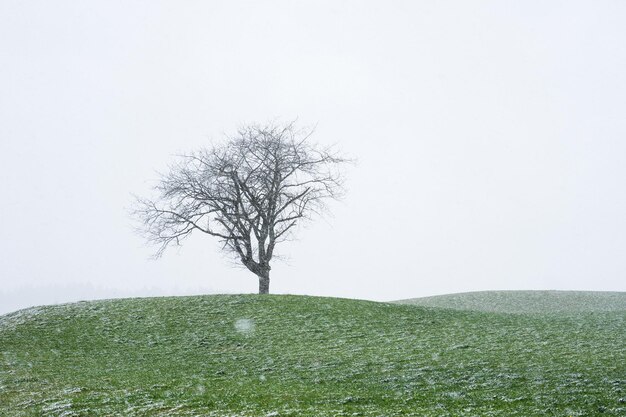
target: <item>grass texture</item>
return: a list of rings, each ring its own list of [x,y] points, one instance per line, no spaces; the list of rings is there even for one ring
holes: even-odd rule
[[[461,293],[411,299],[398,301],[398,303],[418,305],[428,307],[437,307],[464,310],[506,313],[525,314],[575,313],[596,312],[626,311],[626,292],[561,291],[482,291],[476,292]]]
[[[283,416],[564,416],[626,416],[626,309],[542,314],[511,314],[495,312],[468,311],[332,298],[278,295],[219,295],[95,301],[27,309],[0,317],[0,416]]]

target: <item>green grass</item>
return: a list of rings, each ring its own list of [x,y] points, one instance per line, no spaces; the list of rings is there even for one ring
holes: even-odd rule
[[[8,416],[472,416],[626,416],[626,312],[620,311],[540,315],[488,313],[318,297],[241,295],[156,298],[98,301],[30,309],[0,317],[0,416]]]
[[[482,291],[477,292],[460,293],[396,301],[397,303],[418,305],[428,307],[436,307],[477,311],[524,314],[570,313],[626,311],[626,292],[561,291]]]

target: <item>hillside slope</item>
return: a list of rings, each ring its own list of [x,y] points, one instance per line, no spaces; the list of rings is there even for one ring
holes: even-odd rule
[[[30,309],[0,317],[0,415],[5,416],[485,416],[539,416],[626,415],[626,316],[623,312],[591,313],[574,317],[489,314],[330,298],[246,295],[157,298],[98,301]]]
[[[395,301],[401,304],[410,304],[428,307],[436,307],[463,310],[508,313],[573,313],[596,312],[626,312],[626,292],[559,291],[482,291],[478,292],[459,293]]]

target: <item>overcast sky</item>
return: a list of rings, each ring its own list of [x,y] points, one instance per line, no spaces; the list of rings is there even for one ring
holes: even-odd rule
[[[348,172],[347,197],[331,206],[333,215],[309,224],[299,231],[299,239],[278,249],[289,258],[272,266],[271,292],[388,300],[474,290],[503,289],[626,290],[626,2],[617,1],[153,1],[48,1],[0,0],[0,313],[38,304],[106,297],[258,291],[257,279],[248,271],[234,267],[215,241],[200,235],[156,261],[148,259],[153,251],[135,232],[127,212],[133,192],[144,196],[175,154],[204,146],[245,122],[295,119],[302,125],[317,124],[315,141],[336,146],[360,161]]]

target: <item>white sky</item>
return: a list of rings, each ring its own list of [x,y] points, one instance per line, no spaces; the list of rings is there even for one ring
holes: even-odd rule
[[[298,118],[303,125],[318,124],[316,141],[331,144],[360,160],[349,172],[348,197],[332,206],[334,215],[300,230],[300,240],[282,245],[290,260],[273,264],[271,292],[388,300],[470,290],[523,289],[626,290],[626,2],[616,1],[231,1],[42,1],[0,0],[0,313],[35,304],[114,296],[257,291],[256,277],[242,269],[234,269],[214,240],[199,236],[156,262],[148,259],[152,251],[134,232],[126,210],[134,193],[145,195],[151,183],[177,152],[192,150],[235,129],[240,122]]]

